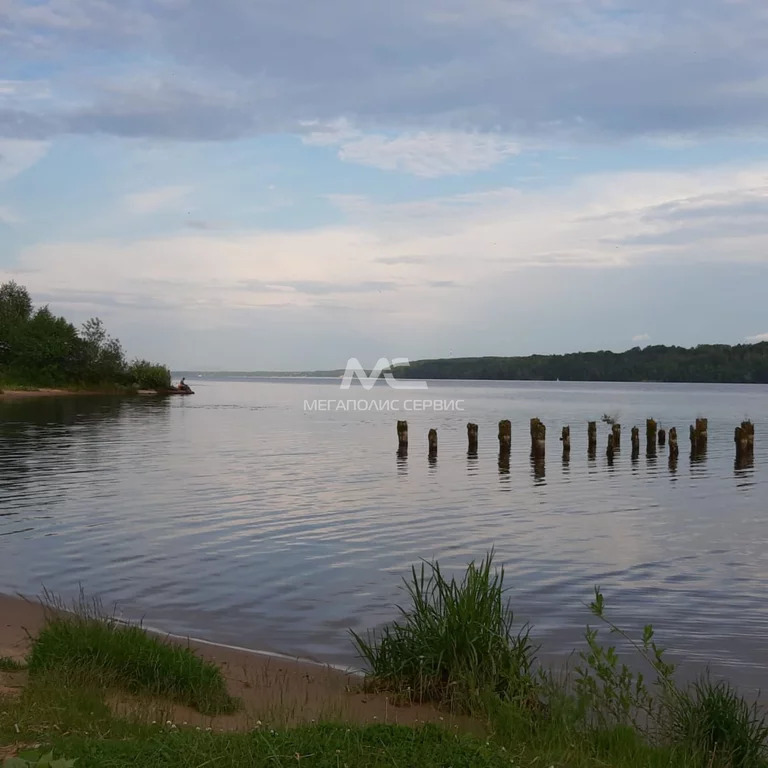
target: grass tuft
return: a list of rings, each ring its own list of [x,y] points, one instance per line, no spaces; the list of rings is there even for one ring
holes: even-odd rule
[[[479,564],[470,563],[460,581],[445,576],[437,562],[422,563],[419,570],[412,566],[411,579],[404,582],[412,603],[408,609],[399,608],[402,618],[384,628],[379,635],[370,631],[365,639],[352,631],[354,645],[368,666],[368,683],[371,687],[390,690],[417,701],[432,701],[468,713],[480,708],[488,694],[506,700],[528,697],[531,689],[530,680],[535,650],[530,643],[527,626],[515,633],[513,629],[513,614],[504,597],[503,568],[494,570],[492,550]]]
[[[21,662],[9,657],[4,656],[0,656],[0,672],[16,672],[25,669],[25,665]]]
[[[47,675],[54,671],[68,673],[94,682],[103,687],[119,687],[131,692],[166,698],[192,707],[205,714],[224,714],[236,711],[239,702],[228,694],[225,680],[218,666],[198,657],[192,649],[151,636],[140,627],[121,624],[113,619],[100,617],[93,610],[73,613],[49,612],[45,626],[34,640],[28,658],[28,667],[31,678]]]
[[[726,681],[713,682],[706,675],[685,690],[678,692],[670,706],[669,731],[671,740],[686,747],[690,753],[700,757],[702,765],[729,768],[753,768],[768,764],[768,727],[765,714],[760,714],[756,703],[750,704]]]

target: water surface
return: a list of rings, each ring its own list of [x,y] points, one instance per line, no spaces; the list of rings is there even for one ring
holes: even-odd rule
[[[414,560],[436,557],[447,567],[461,567],[493,546],[506,568],[510,597],[521,621],[530,621],[547,654],[568,653],[580,640],[593,587],[599,583],[617,620],[634,628],[651,621],[674,656],[690,669],[710,663],[747,687],[768,687],[768,557],[766,553],[768,388],[757,386],[627,385],[431,382],[428,397],[464,400],[464,413],[306,412],[304,400],[346,398],[334,380],[219,381],[200,379],[191,398],[53,398],[0,403],[0,591],[37,594],[43,586],[70,598],[82,589],[120,607],[122,614],[174,632],[344,664],[356,662],[347,634],[393,618],[392,604],[403,599],[399,581]],[[670,467],[664,453],[648,458],[630,459],[629,428],[650,416],[681,433],[678,466]],[[587,457],[586,421],[616,414],[623,425],[623,449],[609,467],[604,448],[609,427],[600,423],[597,458]],[[757,424],[754,467],[734,468],[733,428],[747,416]],[[528,420],[536,415],[548,425],[547,458],[543,471],[529,462]],[[687,427],[698,416],[709,417],[709,450],[703,461],[691,462]],[[496,432],[500,418],[512,420],[512,450],[508,467],[499,465]],[[406,417],[410,426],[410,452],[406,460],[396,457],[395,419]],[[479,456],[466,456],[466,421],[480,425]],[[563,464],[558,437],[564,424],[572,425],[571,462]],[[350,393],[357,399],[404,397],[379,385],[369,394],[358,386]],[[439,430],[438,461],[428,461],[426,434],[430,426]]]

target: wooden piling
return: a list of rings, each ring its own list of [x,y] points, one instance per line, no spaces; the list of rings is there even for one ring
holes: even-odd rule
[[[697,418],[695,424],[690,426],[691,455],[695,458],[701,456],[706,452],[708,437],[708,420],[704,418]]]
[[[607,441],[607,447],[606,454],[609,464],[612,464],[613,462],[615,451],[615,437],[612,431],[608,436]]]
[[[656,455],[657,425],[655,419],[647,419],[646,424],[647,451],[648,455]]]
[[[613,423],[611,428],[614,441],[614,446],[615,450],[619,450],[621,443],[621,425],[617,423]]]
[[[437,431],[434,429],[430,429],[428,433],[429,458],[433,458],[437,456]]]
[[[597,444],[597,425],[595,421],[589,421],[588,424],[588,452],[591,458],[596,454]]]
[[[401,457],[407,455],[408,447],[408,425],[406,420],[398,420],[397,423],[398,449],[398,453]]]
[[[636,425],[631,430],[631,436],[632,458],[637,459],[639,455],[640,449],[640,444],[639,429]]]
[[[661,427],[658,431],[658,445],[662,447],[666,445],[666,436],[667,438],[666,431]]]
[[[743,421],[740,426],[735,429],[736,461],[737,465],[743,465],[752,460],[754,451],[754,424],[749,421]]]
[[[563,451],[563,458],[566,459],[570,456],[571,445],[570,438],[570,428],[571,427],[567,426],[562,427],[561,437],[560,439],[562,443]]]
[[[468,455],[476,455],[478,447],[478,425],[471,422],[467,424],[468,442]]]
[[[679,452],[677,432],[675,426],[669,430],[668,436],[669,452],[670,458],[677,458]]]
[[[511,422],[508,420],[500,420],[498,427],[498,437],[500,454],[509,454],[511,449]]]
[[[546,426],[537,418],[532,418],[530,422],[531,446],[531,455],[537,458],[543,458],[545,455],[546,433]]]

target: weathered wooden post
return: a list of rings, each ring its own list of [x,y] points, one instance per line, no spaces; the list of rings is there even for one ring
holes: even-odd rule
[[[398,420],[397,423],[398,449],[398,455],[402,457],[407,455],[408,449],[408,425],[406,420]]]
[[[636,425],[631,430],[631,436],[632,458],[634,460],[638,459],[640,448],[640,444],[639,429]]]
[[[468,442],[468,455],[476,455],[478,448],[478,425],[471,422],[467,424]]]
[[[619,450],[621,443],[621,425],[617,423],[613,423],[611,428],[614,440],[614,446],[615,450]]]
[[[595,421],[590,421],[588,424],[588,453],[590,458],[594,458],[597,448],[597,426]]]
[[[509,454],[511,447],[511,422],[508,420],[501,420],[498,427],[499,431],[498,430],[499,447],[500,453],[504,453]]]
[[[669,430],[668,439],[669,437],[669,452],[670,458],[677,458],[679,451],[677,433],[675,426]]]
[[[740,426],[735,429],[736,461],[737,466],[743,466],[748,464],[753,459],[754,447],[754,424],[749,421],[743,421]]]
[[[537,418],[532,418],[530,422],[531,446],[531,455],[537,458],[544,458],[545,454],[546,434],[546,426]]]
[[[708,420],[704,418],[697,418],[695,424],[690,426],[691,455],[694,459],[700,457],[707,451],[708,431]]]
[[[565,461],[569,460],[571,447],[570,436],[570,428],[571,427],[567,426],[562,427],[561,439],[563,446],[563,460]]]
[[[661,427],[658,431],[658,445],[662,447],[666,445],[666,431]]]
[[[437,431],[434,429],[429,429],[428,435],[429,457],[434,459],[437,455]]]
[[[607,442],[607,447],[606,454],[609,464],[613,464],[615,449],[615,438],[613,431],[608,435]]]
[[[655,456],[656,452],[657,428],[657,424],[655,420],[651,419],[647,419],[646,424],[647,450],[647,455]]]
[[[499,453],[498,460],[499,471],[500,475],[508,475],[510,470],[511,433],[511,422],[508,420],[500,420],[498,427]]]

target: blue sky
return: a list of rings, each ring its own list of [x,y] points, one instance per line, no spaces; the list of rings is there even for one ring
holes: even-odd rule
[[[768,311],[762,293],[768,278],[768,6],[756,0],[527,0],[417,0],[372,4],[349,0],[217,0],[5,0],[0,3],[0,276],[26,284],[36,300],[78,322],[98,314],[130,352],[184,367],[255,369],[337,368],[353,356],[370,365],[380,357],[547,353],[664,343],[689,344],[768,338]]]

